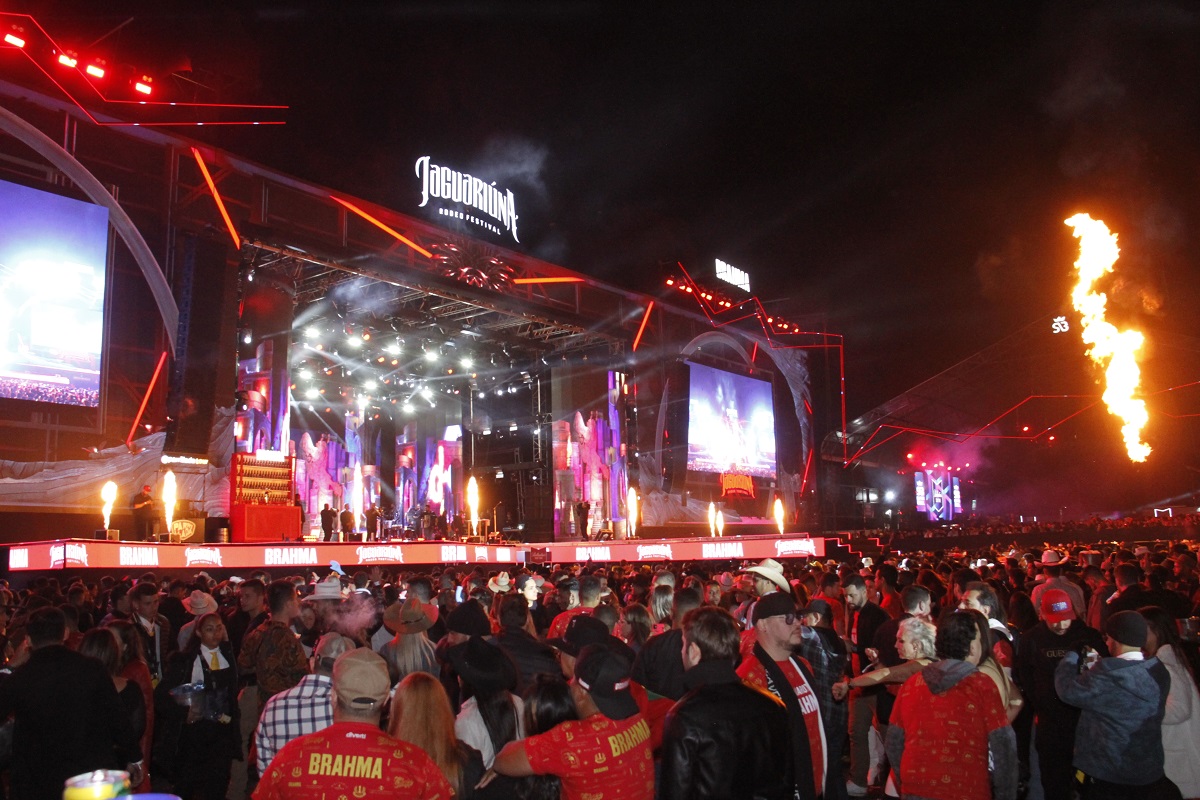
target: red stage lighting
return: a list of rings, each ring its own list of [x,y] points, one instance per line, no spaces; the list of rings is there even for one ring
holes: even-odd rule
[[[105,70],[100,66],[93,64],[89,64],[84,68],[87,74],[99,79],[105,77]]]
[[[77,66],[77,59],[67,54],[63,53],[58,56],[57,60],[59,64],[72,69]]]
[[[134,82],[134,88],[138,93],[149,96],[153,90],[149,84],[150,79],[144,76],[141,80]]]
[[[4,40],[6,43],[19,48],[24,48],[26,43],[25,40],[11,33],[5,35]]]

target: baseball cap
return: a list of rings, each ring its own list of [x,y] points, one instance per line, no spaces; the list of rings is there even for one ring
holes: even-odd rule
[[[1040,601],[1040,608],[1042,619],[1048,623],[1055,623],[1073,619],[1076,615],[1073,609],[1070,598],[1065,591],[1057,589],[1048,589],[1042,595]]]
[[[639,709],[630,690],[631,681],[632,661],[627,655],[606,644],[589,644],[580,651],[575,669],[575,681],[590,695],[602,714],[613,720],[627,719],[637,713]]]
[[[579,614],[569,619],[564,635],[560,638],[547,639],[548,644],[572,656],[578,657],[584,647],[593,644],[607,643],[610,634],[605,623],[589,614]]]
[[[832,615],[832,609],[826,600],[820,599],[812,599],[807,606],[798,612],[800,615],[815,614],[825,619],[831,619]]]
[[[782,592],[773,592],[763,596],[755,603],[753,611],[753,624],[763,619],[770,617],[796,613],[796,604],[792,595]]]
[[[388,698],[391,687],[387,665],[383,658],[376,653],[366,648],[358,648],[340,655],[333,665],[333,688],[338,697],[338,702],[350,708],[362,711],[374,710]]]

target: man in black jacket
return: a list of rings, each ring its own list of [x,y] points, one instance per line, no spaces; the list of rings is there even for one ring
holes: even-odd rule
[[[66,621],[58,608],[43,608],[31,613],[27,629],[32,651],[27,660],[0,687],[0,719],[15,715],[11,773],[12,796],[34,800],[55,800],[62,796],[63,784],[68,778],[97,769],[129,769],[133,786],[141,782],[143,765],[140,746],[129,717],[123,709],[111,678],[98,661],[65,648]]]
[[[852,675],[857,676],[869,671],[872,660],[866,651],[873,648],[876,631],[890,619],[880,606],[870,601],[865,581],[861,575],[851,574],[841,582],[847,605],[852,617],[848,625],[852,660]],[[847,794],[852,797],[867,796],[870,764],[869,745],[869,732],[872,726],[877,696],[884,688],[878,686],[852,690],[850,697],[850,776],[846,786]]]
[[[1023,635],[1017,655],[1017,677],[1026,699],[1036,715],[1034,740],[1044,798],[1048,800],[1069,800],[1073,793],[1074,769],[1072,762],[1079,709],[1062,701],[1055,687],[1055,670],[1065,655],[1087,646],[1107,657],[1107,647],[1100,633],[1077,618],[1068,594],[1056,589],[1050,589],[1041,594],[1041,622]]]
[[[727,611],[710,606],[692,610],[682,619],[682,649],[687,693],[673,706],[666,719],[663,737],[659,800],[746,799],[792,798],[794,786],[788,719],[782,703],[772,695],[742,683],[734,669],[739,654],[740,636],[735,622]]]
[[[510,656],[519,671],[518,693],[522,693],[531,684],[537,674],[558,675],[560,670],[554,651],[551,647],[537,640],[532,631],[529,607],[525,597],[513,592],[502,600],[499,615],[501,629],[495,639],[496,644]]]
[[[674,627],[650,638],[639,651],[633,669],[633,679],[654,694],[677,701],[684,693],[683,675],[684,669],[681,654],[682,635],[678,625],[686,613],[701,605],[702,597],[696,588],[676,590],[672,618]]]

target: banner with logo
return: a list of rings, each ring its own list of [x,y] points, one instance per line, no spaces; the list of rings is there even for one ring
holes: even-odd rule
[[[113,571],[167,569],[251,569],[263,567],[322,567],[334,560],[345,566],[397,565],[402,564],[422,565],[452,563],[486,563],[509,564],[524,562],[526,547],[448,543],[348,543],[244,544],[170,544],[115,542],[96,540],[70,540],[16,544],[9,548],[8,566],[11,571],[64,569],[97,569]]]
[[[334,560],[347,567],[381,565],[484,564],[523,564],[527,558],[558,563],[583,562],[636,562],[825,557],[824,538],[763,536],[732,538],[617,541],[508,546],[463,544],[455,542],[216,544],[169,544],[84,540],[64,540],[10,545],[7,564],[10,571],[93,569],[125,572],[167,569],[245,569],[285,567],[308,568],[324,567]]]

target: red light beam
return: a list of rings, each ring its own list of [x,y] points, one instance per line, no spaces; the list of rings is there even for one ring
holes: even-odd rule
[[[331,199],[395,238],[412,249],[428,258],[432,258],[432,253],[407,238],[370,214],[360,209],[354,205],[335,196],[331,195]]]
[[[220,195],[204,160],[201,154],[197,148],[193,147],[191,149],[194,156],[230,234],[236,249],[240,250],[241,244],[239,235]]]
[[[648,323],[655,302],[651,299],[645,311],[639,328],[632,345],[632,352],[636,352]]]
[[[141,405],[134,419],[133,424],[126,441],[126,446],[131,448],[135,432],[139,425],[157,381],[165,363],[168,355],[165,350],[161,355],[157,365],[142,401]]]

